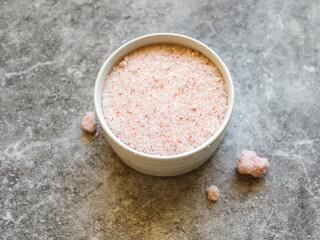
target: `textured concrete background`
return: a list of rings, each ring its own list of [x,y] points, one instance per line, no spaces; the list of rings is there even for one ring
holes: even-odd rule
[[[319,136],[320,124],[319,104],[320,100],[319,60],[320,56],[320,5],[318,0],[302,1],[203,1],[195,2],[157,1],[37,1],[0,0],[0,239],[320,239],[320,140]],[[147,176],[128,167],[120,161],[102,136],[95,138],[81,131],[80,122],[86,111],[93,109],[93,86],[99,69],[107,57],[122,44],[136,37],[152,32],[176,32],[196,38],[213,48],[223,59],[229,68],[234,79],[236,98],[234,114],[222,145],[212,159],[195,171],[178,177],[162,178]],[[251,149],[270,159],[270,169],[264,178],[257,179],[237,174],[235,167],[237,158],[242,148]],[[205,190],[209,184],[218,185],[222,195],[217,203],[207,202]]]

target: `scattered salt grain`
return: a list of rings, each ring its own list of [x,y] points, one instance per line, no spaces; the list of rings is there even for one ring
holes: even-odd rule
[[[212,185],[207,188],[208,199],[214,201],[216,201],[218,199],[220,192],[218,188],[214,185]]]
[[[141,48],[131,53],[112,68],[105,81],[102,94],[102,106],[105,119],[112,132],[123,142],[129,146],[139,151],[154,155],[173,155],[189,151],[206,142],[218,129],[223,121],[227,106],[227,94],[226,85],[217,67],[207,58],[194,50],[180,46],[168,45],[154,45]]]
[[[269,166],[269,162],[266,158],[262,158],[258,157],[256,153],[253,151],[243,150],[237,164],[237,168],[238,172],[242,174],[246,174],[250,175],[254,177],[260,177],[267,171]]]
[[[81,125],[82,129],[90,133],[92,133],[96,132],[96,116],[94,112],[87,112],[85,116],[82,121]]]

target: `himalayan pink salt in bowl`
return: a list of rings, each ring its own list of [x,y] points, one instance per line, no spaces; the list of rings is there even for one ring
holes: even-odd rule
[[[130,166],[139,171],[156,176],[174,176],[193,170],[208,160],[218,147],[231,117],[234,101],[234,92],[230,73],[222,61],[210,48],[196,40],[182,35],[162,33],[144,36],[131,41],[121,47],[112,54],[103,65],[96,80],[94,100],[97,117],[105,133],[108,142],[121,159]]]

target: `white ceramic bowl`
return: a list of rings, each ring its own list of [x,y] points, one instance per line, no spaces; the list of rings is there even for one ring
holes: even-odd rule
[[[113,149],[117,154],[126,164],[139,171],[148,174],[158,176],[173,176],[182,174],[190,171],[198,167],[210,158],[219,146],[232,114],[234,102],[234,90],[232,80],[228,69],[218,55],[206,45],[192,38],[178,34],[166,33],[157,33],[140,37],[125,44],[119,48],[106,60],[101,69],[96,80],[94,92],[94,101],[95,109],[99,123],[104,131],[107,140]],[[223,123],[215,134],[206,142],[200,146],[190,151],[175,155],[165,156],[151,155],[136,150],[128,146],[119,140],[110,129],[104,119],[101,102],[101,97],[103,84],[112,66],[119,62],[126,55],[140,47],[153,44],[160,44],[162,43],[175,44],[185,46],[196,50],[200,52],[212,61],[219,69],[226,83],[228,94],[228,106]]]

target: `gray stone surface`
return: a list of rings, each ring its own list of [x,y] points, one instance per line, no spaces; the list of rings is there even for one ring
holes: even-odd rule
[[[320,239],[320,136],[320,82],[319,78],[320,38],[320,5],[318,0],[302,1],[186,1],[59,1],[55,0],[41,1],[0,0],[0,7],[0,239]],[[103,137],[96,138],[81,131],[80,122],[86,111],[93,109],[93,89],[96,76],[103,62],[119,46],[135,37],[154,32],[176,32],[196,38],[213,48],[223,59],[229,68],[234,79],[236,98],[234,114],[222,145],[212,159],[195,171],[178,177],[161,178],[144,175],[128,167],[120,161]],[[261,180],[239,175],[235,169],[237,157],[243,148],[251,149],[270,159],[270,169]],[[216,203],[206,200],[205,188],[211,184],[218,185],[222,195]]]

